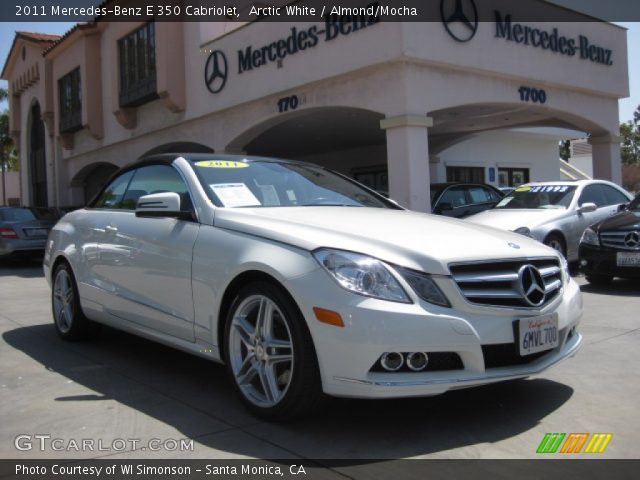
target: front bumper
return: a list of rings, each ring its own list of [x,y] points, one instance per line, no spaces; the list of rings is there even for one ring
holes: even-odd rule
[[[627,278],[640,278],[640,267],[617,267],[617,250],[611,248],[580,244],[579,255],[581,262],[580,270],[586,275],[600,275]],[[583,259],[586,263],[582,265]]]
[[[289,281],[286,286],[298,303],[308,323],[318,358],[325,393],[335,396],[365,398],[388,398],[437,395],[452,390],[534,375],[575,354],[582,344],[582,337],[574,330],[582,315],[582,300],[578,286],[572,281],[565,285],[562,295],[540,311],[475,306],[466,302],[456,291],[455,283],[449,278],[438,278],[438,284],[452,302],[452,308],[437,307],[418,300],[411,304],[394,303],[355,295],[342,289],[320,269],[309,274]],[[515,347],[513,323],[518,318],[556,313],[558,317],[559,344],[556,348],[525,361],[504,362],[500,365],[490,365],[486,354],[493,347]],[[462,365],[453,369],[426,370],[421,372],[400,371],[391,373],[376,370],[375,365],[384,352],[406,352],[453,353],[459,356]],[[339,312],[345,324],[344,328],[320,323],[312,312],[314,306]]]

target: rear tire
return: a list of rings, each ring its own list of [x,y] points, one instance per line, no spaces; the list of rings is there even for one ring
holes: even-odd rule
[[[306,416],[320,408],[326,398],[322,391],[318,364],[314,347],[306,322],[296,305],[282,289],[270,283],[259,281],[247,285],[241,289],[232,304],[226,319],[224,342],[224,354],[227,371],[238,394],[247,408],[255,415],[268,420],[288,421]]]
[[[51,298],[52,302],[52,311],[54,323],[57,332],[62,339],[69,341],[76,341],[85,339],[97,330],[98,325],[88,319],[84,315],[80,306],[78,291],[76,281],[69,265],[65,263],[60,263],[56,268],[52,277],[53,279],[52,294]]]
[[[567,249],[565,241],[562,236],[556,233],[550,233],[545,239],[543,243],[557,251],[561,254],[566,258],[567,256]]]
[[[591,284],[595,286],[606,286],[610,284],[612,282],[613,278],[612,276],[602,275],[587,275],[586,280]]]

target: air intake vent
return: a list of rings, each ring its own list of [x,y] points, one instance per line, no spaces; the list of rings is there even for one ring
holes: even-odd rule
[[[467,300],[474,304],[486,306],[520,308],[542,308],[558,296],[562,289],[561,268],[557,259],[553,258],[552,258],[499,261],[478,262],[448,265],[454,280]]]

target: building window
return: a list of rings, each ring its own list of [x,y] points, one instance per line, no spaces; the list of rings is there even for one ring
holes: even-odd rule
[[[498,173],[498,181],[500,187],[515,187],[529,182],[529,169],[525,168],[499,168]]]
[[[144,25],[118,41],[120,74],[120,82],[119,105],[123,107],[132,107],[137,106],[157,98],[156,85],[155,40],[155,30],[154,23],[152,22]]]
[[[485,171],[484,167],[446,167],[447,182],[464,183],[485,183]]]
[[[78,130],[82,128],[82,115],[81,92],[80,69],[76,69],[59,79],[59,97],[60,129],[60,133],[70,133]]]

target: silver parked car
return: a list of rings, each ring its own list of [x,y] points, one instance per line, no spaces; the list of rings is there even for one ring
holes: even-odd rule
[[[43,255],[47,237],[51,228],[60,217],[55,211],[45,208],[7,207],[0,207],[0,259],[12,258],[20,256],[39,256]]]
[[[542,182],[530,183],[517,188],[501,200],[494,208],[466,218],[475,223],[509,230],[529,236],[559,251],[570,261],[578,261],[578,245],[585,228],[618,212],[619,206],[633,199],[632,195],[614,183],[601,180],[582,180],[566,182]]]

